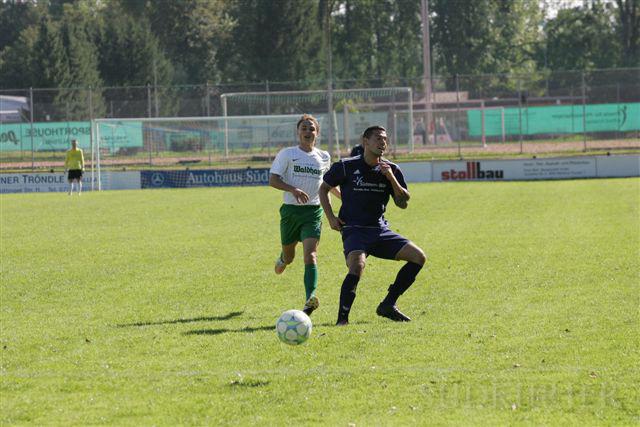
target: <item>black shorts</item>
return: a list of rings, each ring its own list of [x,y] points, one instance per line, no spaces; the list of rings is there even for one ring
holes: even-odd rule
[[[79,180],[81,179],[83,175],[83,171],[79,169],[68,170],[68,179],[69,181],[74,180]]]
[[[345,259],[351,251],[362,250],[369,255],[384,259],[394,260],[397,254],[406,244],[411,243],[408,239],[386,228],[345,226],[342,231],[342,236]]]

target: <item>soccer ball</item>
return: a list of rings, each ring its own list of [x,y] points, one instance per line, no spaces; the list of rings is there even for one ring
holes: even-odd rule
[[[276,322],[276,331],[280,340],[285,343],[291,345],[297,345],[306,341],[310,336],[312,328],[312,323],[310,317],[302,311],[298,310],[288,310],[283,313]]]

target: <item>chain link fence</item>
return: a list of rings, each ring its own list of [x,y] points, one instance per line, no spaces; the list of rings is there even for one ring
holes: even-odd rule
[[[422,79],[317,82],[269,82],[246,84],[80,88],[0,90],[0,170],[60,168],[71,139],[77,138],[90,163],[102,158],[104,167],[211,166],[270,161],[280,147],[296,144],[294,127],[283,130],[282,122],[290,126],[296,116],[306,112],[323,117],[321,144],[337,155],[346,155],[368,124],[386,125],[392,136],[392,155],[411,153],[416,156],[455,156],[463,157],[591,151],[640,150],[640,68],[597,70],[582,72],[568,71],[527,74],[437,76],[432,79],[432,99],[425,99]],[[227,94],[263,93],[227,111],[224,100]],[[384,88],[407,88],[408,96],[377,92]],[[341,90],[363,90],[368,95],[336,96]],[[100,132],[100,140],[96,140],[96,121],[112,125]],[[314,91],[315,97],[301,99],[303,91]]]

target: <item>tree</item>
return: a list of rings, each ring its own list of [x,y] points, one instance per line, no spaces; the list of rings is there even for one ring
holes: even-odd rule
[[[95,25],[94,19],[84,7],[90,3],[65,4],[61,24],[60,33],[67,63],[68,71],[62,80],[57,83],[57,87],[76,89],[61,91],[57,98],[58,103],[64,101],[66,117],[70,119],[86,119],[89,102],[89,87],[92,91],[92,115],[102,116],[104,111],[104,103],[99,89],[102,85],[102,81],[98,67],[98,60],[97,51],[94,41],[93,29]]]
[[[619,36],[622,57],[621,64],[630,67],[640,67],[640,0],[616,0],[617,10],[616,16],[617,18],[616,30]]]
[[[22,31],[32,26],[37,25],[42,14],[46,13],[46,9],[39,3],[33,2],[4,2],[0,1],[0,27],[2,31],[0,38],[0,52],[17,42],[21,35]]]
[[[154,115],[172,115],[178,107],[169,93],[168,87],[173,84],[174,69],[171,63],[161,49],[159,41],[152,31],[148,19],[143,16],[135,17],[124,11],[117,3],[113,3],[104,11],[97,37],[97,43],[99,54],[99,68],[105,84],[110,87],[120,87],[109,91],[109,115],[118,117],[141,116],[139,101],[143,99],[148,102],[148,91],[139,87],[148,85],[153,92],[154,108],[146,113]]]
[[[338,78],[345,79],[366,80],[369,75],[368,71],[371,66],[371,36],[368,26],[356,24],[369,22],[368,5],[359,0],[345,0],[336,8],[341,11],[334,16],[334,25],[332,37],[333,41],[333,61],[334,75]]]
[[[141,86],[148,85],[167,86],[173,83],[173,67],[160,48],[160,43],[151,30],[149,21],[145,18],[135,18],[125,12],[118,6],[114,4],[104,11],[103,20],[98,32],[97,41],[99,56],[99,67],[103,80],[107,86]]]
[[[230,11],[236,23],[229,43],[224,46],[221,66],[226,77],[238,81],[302,81],[324,77],[323,62],[321,56],[321,29],[316,20],[317,12],[317,2],[313,0],[275,0],[271,1],[253,0],[235,0]]]
[[[60,87],[63,83],[71,81],[70,72],[64,46],[61,39],[59,25],[54,22],[48,17],[44,17],[39,24],[37,38],[30,53],[24,52],[30,59],[30,68],[33,72],[28,86],[44,88],[51,88]]]
[[[103,106],[100,90],[95,89],[102,85],[97,65],[98,61],[92,33],[93,24],[88,2],[78,3],[70,3],[60,2],[61,11],[58,19],[54,20],[49,13],[42,13],[39,23],[30,26],[22,30],[18,39],[3,52],[3,67],[9,71],[3,74],[2,85],[14,87],[55,88],[55,91],[38,91],[33,94],[42,107],[33,113],[53,120],[64,120],[87,119],[89,115],[89,87],[93,88],[92,103],[94,114],[101,114]]]
[[[420,3],[412,0],[344,0],[335,5],[335,27],[333,33],[334,40],[335,74],[341,79],[376,80],[378,85],[395,81],[398,77],[415,76],[421,69]]]
[[[526,73],[536,71],[536,53],[541,45],[543,38],[540,28],[543,23],[543,15],[538,3],[533,1],[497,0],[495,13],[496,37],[490,48],[493,53],[495,68],[493,73]]]
[[[481,1],[437,0],[431,0],[431,8],[434,18],[432,36],[434,46],[440,55],[436,58],[436,72],[446,74],[476,74],[492,72],[495,61],[489,49],[496,38],[496,28],[494,24],[495,10],[495,2],[488,0]]]
[[[619,62],[620,47],[615,35],[612,23],[613,19],[611,10],[598,1],[590,5],[560,10],[555,18],[546,23],[545,29],[547,40],[547,65],[552,70],[588,70],[598,68],[608,68],[616,66]]]
[[[397,8],[392,25],[394,31],[395,43],[395,49],[393,49],[396,76],[403,77],[403,78],[416,76],[422,74],[422,35],[421,30],[420,7],[419,2],[412,0],[399,0],[396,2]]]
[[[166,57],[170,59],[175,70],[174,82],[179,83],[193,84],[219,79],[218,52],[221,45],[227,41],[233,26],[233,21],[228,14],[229,2],[221,0],[169,0],[139,1],[119,0],[115,3],[136,19],[145,19],[150,25],[151,31],[155,34]]]
[[[536,71],[537,66],[535,59],[537,48],[541,43],[542,35],[539,29],[542,23],[543,16],[538,3],[533,1],[493,0],[472,1],[454,0],[431,0],[434,21],[433,32],[434,49],[438,54],[436,58],[437,72],[450,75],[461,74],[473,75],[493,73],[519,73]]]
[[[184,83],[200,83],[219,79],[218,51],[221,45],[228,41],[234,22],[227,14],[228,2],[221,0],[183,0],[177,2],[173,0],[160,0],[153,2],[150,11],[150,17],[152,29],[159,37],[162,45],[166,50],[174,65],[177,69],[177,81]]]
[[[6,88],[34,87],[151,85],[159,87],[180,84],[200,84],[207,82],[262,83],[268,79],[273,90],[326,87],[326,78],[331,77],[337,86],[406,84],[404,79],[416,81],[422,74],[420,4],[419,0],[179,0],[0,0],[0,68],[0,86]],[[464,88],[513,92],[522,80],[509,77],[560,69],[585,69],[640,66],[640,0],[583,0],[582,6],[559,10],[557,16],[545,21],[544,10],[558,4],[556,0],[430,0],[432,61],[435,75],[469,75]],[[446,88],[454,90],[454,79],[447,79]],[[275,82],[288,82],[279,88]],[[329,77],[329,58],[333,66]]]
[[[25,88],[32,87],[33,83],[37,81],[37,73],[33,67],[35,60],[33,57],[33,52],[40,33],[40,29],[39,25],[31,25],[21,30],[17,38],[9,45],[4,47],[0,53],[0,83],[0,87],[10,89]]]

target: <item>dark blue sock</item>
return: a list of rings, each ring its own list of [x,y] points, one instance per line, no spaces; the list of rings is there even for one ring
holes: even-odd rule
[[[418,273],[419,273],[423,266],[412,262],[407,262],[400,270],[397,275],[395,281],[389,288],[389,292],[381,304],[388,305],[394,305],[399,297],[413,284]]]
[[[338,315],[338,320],[348,320],[349,313],[356,296],[356,290],[360,277],[356,275],[352,274],[347,274],[344,280],[341,288],[340,297],[340,303]]]

